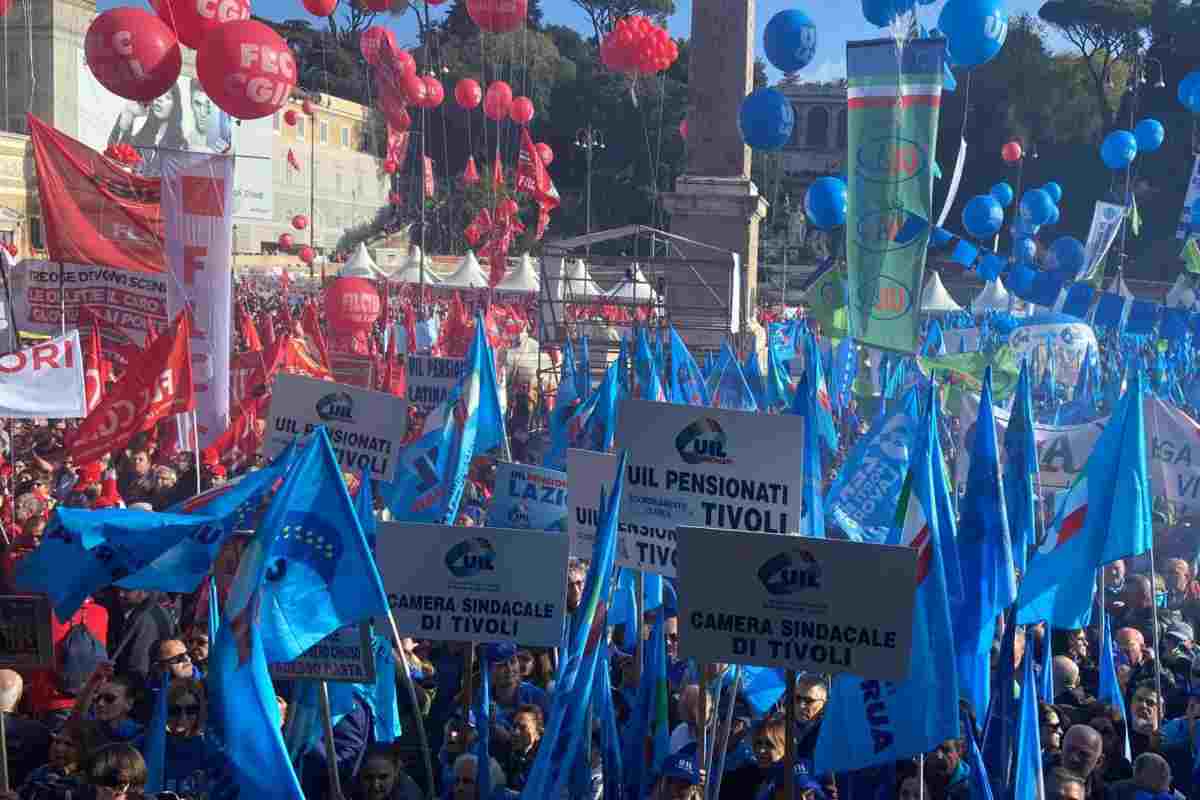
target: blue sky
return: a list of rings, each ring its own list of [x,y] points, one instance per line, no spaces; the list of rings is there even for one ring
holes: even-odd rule
[[[802,79],[823,80],[844,76],[845,44],[847,40],[877,38],[882,33],[862,17],[858,0],[835,2],[820,0],[798,3],[785,0],[758,0],[756,14],[758,54],[762,55],[761,34],[766,22],[774,13],[787,8],[802,8],[813,19],[818,31],[818,51],[813,63],[798,76]],[[567,25],[590,35],[591,27],[587,17],[571,0],[543,0],[542,5],[548,23]],[[276,19],[309,17],[300,0],[252,0],[255,14]],[[687,36],[690,29],[692,0],[676,0],[676,12],[668,23],[673,36]],[[414,14],[410,10],[398,22],[392,23],[402,44],[411,45],[416,41],[416,26]],[[1035,13],[1044,0],[1008,0],[1006,6],[1010,14],[1025,12]],[[918,7],[919,18],[926,27],[934,27],[943,2],[937,2],[933,5]],[[97,0],[101,10],[123,5],[137,5],[148,8],[147,0]],[[445,6],[433,9],[433,17],[439,17]],[[773,71],[772,78],[777,79],[779,74]]]

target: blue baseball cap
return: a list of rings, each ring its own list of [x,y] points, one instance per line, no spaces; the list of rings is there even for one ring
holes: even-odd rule
[[[661,774],[663,778],[688,781],[690,785],[698,785],[700,781],[694,754],[680,753],[670,755],[664,762]]]
[[[486,644],[483,649],[483,656],[486,661],[490,663],[504,662],[510,660],[516,656],[518,648],[515,643],[506,641],[504,642],[495,642]]]

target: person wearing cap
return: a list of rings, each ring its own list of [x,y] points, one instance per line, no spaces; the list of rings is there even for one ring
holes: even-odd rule
[[[792,794],[792,800],[825,800],[825,794],[820,784],[813,776],[811,763],[806,759],[797,759],[792,769],[794,790]],[[786,764],[781,760],[769,772],[765,783],[757,795],[757,800],[789,800],[788,787],[786,779]]]
[[[468,710],[465,716],[460,712],[454,713],[446,722],[443,731],[442,744],[437,754],[439,779],[441,786],[448,790],[455,785],[454,766],[457,759],[473,747],[476,739],[476,725],[473,711]]]
[[[1162,661],[1163,667],[1171,671],[1175,678],[1177,686],[1182,686],[1186,684],[1190,676],[1192,665],[1198,653],[1195,641],[1194,629],[1191,624],[1184,622],[1175,622],[1169,626],[1161,646],[1163,652]]]
[[[549,714],[549,701],[546,692],[531,683],[520,679],[521,672],[515,644],[511,642],[487,643],[484,655],[491,668],[491,700],[496,706],[495,722],[506,727],[511,727],[512,717],[520,706],[531,704],[538,706],[545,716]]]
[[[677,753],[670,756],[664,761],[660,775],[654,789],[653,800],[697,800],[703,797],[701,787],[701,776],[697,766],[694,753]]]

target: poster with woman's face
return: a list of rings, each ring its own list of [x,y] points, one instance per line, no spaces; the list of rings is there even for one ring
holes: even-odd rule
[[[196,78],[182,75],[172,89],[149,103],[130,101],[114,95],[97,82],[86,65],[82,49],[78,56],[78,91],[77,138],[90,147],[102,151],[111,144],[128,143],[137,148],[143,159],[139,171],[148,176],[157,176],[159,169],[159,151],[172,150],[211,153],[235,153],[238,157],[235,173],[234,216],[241,219],[268,220],[273,218],[272,161],[274,143],[273,120],[234,121],[216,106]]]

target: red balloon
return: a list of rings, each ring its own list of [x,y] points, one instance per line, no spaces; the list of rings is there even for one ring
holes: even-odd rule
[[[338,0],[303,0],[304,6],[309,13],[315,16],[322,17],[327,17],[331,15],[336,7]]]
[[[544,166],[548,166],[554,161],[554,153],[551,147],[547,144],[543,142],[540,142],[535,145]]]
[[[315,252],[313,248],[309,246],[304,246],[299,253],[299,258],[303,263],[311,265],[315,259]]]
[[[398,192],[393,191],[389,193],[389,202],[391,205],[398,206],[403,205],[403,199],[402,195]]]
[[[1003,146],[1001,153],[1003,160],[1007,163],[1013,163],[1018,161],[1022,158],[1023,152],[1022,148],[1019,142],[1015,141],[1011,141]]]
[[[510,32],[519,28],[525,21],[528,11],[528,0],[467,0],[467,9],[470,16],[482,30],[494,33]]]
[[[306,99],[302,102],[301,109],[304,114],[308,116],[314,115],[315,111],[315,106],[311,101]]]
[[[294,239],[292,235],[287,233],[284,233],[279,236],[278,243],[279,248],[286,251],[290,251],[294,246]]]
[[[251,0],[209,0],[199,2],[195,0],[151,0],[151,4],[157,14],[176,34],[180,42],[190,48],[199,51],[212,31],[223,24],[249,20],[251,16]],[[212,98],[212,91],[207,92]]]
[[[326,288],[324,295],[326,316],[332,328],[339,332],[356,333],[369,331],[371,327],[380,316],[382,309],[381,298],[374,284],[367,279],[354,277],[342,277],[336,279]]]
[[[516,215],[519,211],[519,206],[517,202],[511,198],[507,198],[499,203],[497,211],[500,216],[509,217]]]
[[[392,175],[396,173],[399,165],[397,161],[389,158],[384,163],[384,170],[388,175]]]
[[[685,118],[679,125],[678,131],[681,137],[686,141],[688,134],[688,120]]]
[[[436,6],[444,4],[448,0],[426,0],[429,5]]]
[[[308,225],[309,220],[306,215],[301,214],[293,216],[292,225],[296,230],[304,230]]]
[[[422,107],[426,101],[428,96],[428,87],[423,78],[415,74],[410,73],[403,78],[401,87],[406,101],[410,104],[417,107]]]
[[[6,16],[11,7],[13,0],[0,0],[0,17]],[[14,249],[13,256],[17,255],[16,254]],[[439,3],[443,0],[438,0]]]
[[[528,125],[535,113],[533,102],[528,97],[522,96],[517,96],[511,101],[510,116],[513,121],[520,125]]]
[[[222,24],[213,31],[197,54],[197,71],[201,84],[214,103],[233,117],[248,120],[269,116],[286,104],[295,86],[297,77],[296,62],[285,41],[269,27],[257,21],[246,20]]]
[[[149,102],[162,95],[174,86],[180,74],[182,63],[182,55],[176,36],[161,19],[143,10],[131,7],[123,7],[107,11],[95,18],[87,32],[85,40],[85,54],[88,65],[100,84],[118,96],[140,102]]]
[[[481,237],[481,231],[479,227],[473,223],[468,225],[464,231],[464,235],[466,239],[471,246],[477,245]]]
[[[433,76],[424,76],[424,80],[426,87],[426,95],[425,108],[435,108],[441,105],[445,98],[444,88],[441,82]]]
[[[360,50],[365,60],[371,65],[375,65],[385,46],[389,46],[394,50],[398,48],[394,33],[390,30],[381,26],[372,26],[362,33],[360,37]]]
[[[363,4],[367,7],[368,10],[376,12],[386,12],[390,10],[392,0],[363,0]]]
[[[463,78],[457,82],[454,92],[456,101],[461,108],[469,110],[476,108],[482,100],[483,94],[479,82],[471,78]]]
[[[399,131],[407,131],[411,126],[411,118],[405,107],[403,99],[387,93],[381,93],[379,97],[379,105],[391,127]]]
[[[501,81],[494,81],[489,86],[483,102],[485,116],[496,121],[502,120],[508,116],[513,102],[512,90],[508,83]]]
[[[284,115],[284,122],[290,127],[294,127],[298,121],[298,113],[293,109],[288,109]]]

